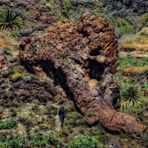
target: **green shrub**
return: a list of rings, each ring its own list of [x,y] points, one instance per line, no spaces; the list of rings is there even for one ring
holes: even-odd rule
[[[60,132],[59,135],[61,137],[67,138],[68,136],[68,132],[64,130]]]
[[[148,23],[148,13],[146,13],[142,15],[142,20],[145,22],[143,23]]]
[[[122,93],[122,96],[124,100],[130,102],[128,103],[132,102],[133,106],[137,101],[141,101],[138,99],[140,98],[138,93],[135,87],[134,86],[130,86],[126,88],[125,89]]]
[[[140,36],[148,37],[148,33],[144,32],[140,32]]]
[[[148,83],[147,82],[145,83],[144,84],[143,86],[144,88],[146,91],[148,88]]]
[[[116,32],[117,36],[121,36],[122,35],[131,33],[135,33],[136,30],[134,25],[131,20],[127,17],[122,18],[120,17],[110,17],[110,21],[112,22],[116,29]]]
[[[14,81],[14,82],[23,78],[25,75],[22,70],[22,67],[18,66],[14,67],[13,68],[13,73],[11,77],[12,81]]]
[[[92,136],[96,137],[101,143],[105,143],[106,141],[109,137],[108,133],[107,133],[103,130],[99,129],[99,130],[95,128],[93,128],[92,130],[91,128],[89,135]]]
[[[6,140],[6,136],[5,136],[1,134],[0,135],[0,142],[5,142]]]
[[[72,103],[70,103],[66,105],[65,108],[67,112],[71,112],[75,111],[74,104]]]
[[[16,127],[17,123],[16,119],[13,119],[5,121],[0,121],[0,130],[3,129],[11,129],[15,127]]]
[[[86,135],[81,135],[79,136],[75,139],[69,144],[68,143],[68,148],[102,148],[102,144],[100,144],[98,145],[96,141],[93,137]]]
[[[147,147],[148,145],[148,135],[144,135],[141,140],[141,142],[140,142],[142,146]]]
[[[80,113],[75,112],[71,112],[67,114],[67,122],[64,124],[71,125],[73,127],[80,126],[85,124],[85,122],[83,118]]]
[[[55,146],[57,148],[61,148],[61,144],[54,136],[48,135],[50,136],[37,135],[33,137],[31,141],[32,148],[33,147],[46,147]]]
[[[93,112],[89,112],[88,114],[88,118],[89,117],[95,116],[95,113]]]
[[[122,69],[126,68],[127,65],[130,65],[134,67],[139,67],[146,66],[148,62],[148,58],[137,59],[133,57],[130,55],[126,56],[128,57],[120,57],[119,61],[119,65],[120,69]]]
[[[0,148],[6,148],[6,147],[5,143],[0,142]]]
[[[11,78],[14,83],[16,81],[23,78],[23,74],[19,73],[14,73],[16,74],[13,74]]]
[[[51,2],[47,1],[46,0],[44,4],[46,8],[51,9],[53,8],[53,6]]]
[[[19,27],[22,23],[22,19],[15,14],[15,12],[10,9],[7,8],[7,9],[3,11],[3,12],[0,16],[0,27],[3,29],[13,29]]]
[[[7,148],[24,148],[25,147],[24,143],[25,144],[24,140],[22,140],[22,139],[17,137],[13,137],[12,139],[8,141],[6,145],[7,145]]]
[[[49,117],[50,116],[56,116],[57,114],[58,109],[52,105],[51,105],[47,107]]]
[[[60,6],[63,8],[61,8],[62,12],[61,13],[64,17],[69,18],[69,16],[70,10],[72,5],[70,0],[60,0],[60,4],[61,2]]]

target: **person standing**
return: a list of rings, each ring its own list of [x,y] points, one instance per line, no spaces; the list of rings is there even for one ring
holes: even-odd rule
[[[66,116],[66,112],[64,106],[62,104],[59,109],[59,113],[58,113],[60,120],[61,124],[61,128],[65,127],[64,126],[64,120]]]

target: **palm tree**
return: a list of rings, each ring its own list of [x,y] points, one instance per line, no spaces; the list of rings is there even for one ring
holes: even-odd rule
[[[3,29],[13,29],[18,27],[19,25],[18,21],[17,20],[17,16],[12,10],[7,8],[3,13],[0,18],[0,28]]]
[[[140,97],[135,87],[133,86],[131,86],[127,88],[122,92],[122,96],[124,99],[124,101],[126,101],[133,104],[133,105],[139,101],[140,102],[142,102],[138,99],[140,99]]]

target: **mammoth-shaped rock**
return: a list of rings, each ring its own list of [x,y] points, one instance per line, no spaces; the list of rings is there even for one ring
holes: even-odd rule
[[[118,112],[112,107],[118,104],[119,91],[118,87],[113,78],[113,75],[116,71],[118,55],[117,46],[117,40],[116,42],[114,31],[109,24],[104,18],[100,17],[91,16],[87,11],[81,17],[80,21],[76,22],[58,22],[51,26],[42,34],[36,37],[31,38],[27,38],[21,41],[20,46],[20,58],[21,62],[30,72],[34,72],[33,67],[37,65],[41,67],[46,74],[54,80],[55,85],[60,85],[66,93],[74,102],[77,108],[83,115],[89,125],[94,125],[92,124],[98,123],[102,125],[109,130],[118,132],[123,131],[131,133],[141,134],[145,128],[145,126],[139,122],[133,117],[124,113]]]

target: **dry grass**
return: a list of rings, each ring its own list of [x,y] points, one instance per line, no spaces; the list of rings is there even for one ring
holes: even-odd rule
[[[0,30],[0,50],[5,51],[6,51],[12,54],[12,56],[16,57],[19,53],[17,49],[16,51],[16,47],[18,47],[18,42],[11,36],[11,32],[6,30]]]
[[[146,28],[145,28],[142,30],[136,35],[135,36],[135,37],[124,41],[124,42],[120,44],[122,45],[120,45],[122,49],[135,49],[136,51],[140,50],[138,51],[143,51],[148,52],[148,27]],[[141,35],[142,33],[146,35]]]
[[[125,68],[125,70],[124,68],[122,72],[126,75],[127,74],[131,74],[135,75],[140,74],[146,71],[148,71],[148,66],[139,67],[135,67],[129,66]]]
[[[11,48],[13,46],[18,45],[17,41],[14,40],[11,36],[10,32],[9,32],[5,30],[0,30],[0,47],[3,48]]]
[[[129,55],[134,57],[135,58],[139,58],[137,59],[144,58],[148,58],[148,53],[147,53],[143,51],[139,51],[135,50],[137,51],[127,52],[122,51],[124,52],[120,52],[120,57],[127,57]]]

